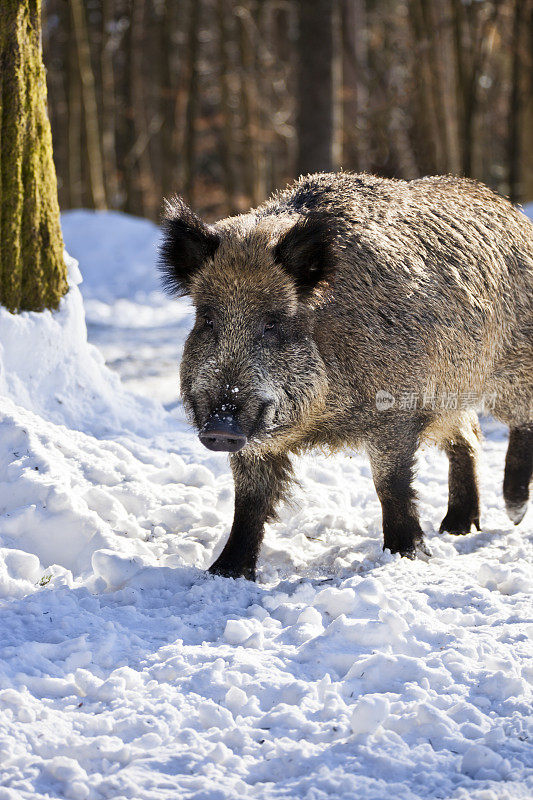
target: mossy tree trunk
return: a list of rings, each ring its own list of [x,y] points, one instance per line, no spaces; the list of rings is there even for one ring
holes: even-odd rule
[[[68,288],[60,225],[56,178],[52,155],[52,140],[46,104],[46,82],[41,50],[41,0],[2,0],[0,19],[0,303],[13,312],[25,310],[40,311],[46,308],[56,308]]]

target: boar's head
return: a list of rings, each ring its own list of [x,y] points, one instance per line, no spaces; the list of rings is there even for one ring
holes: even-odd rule
[[[208,226],[178,198],[167,203],[160,256],[164,283],[172,295],[190,295],[196,310],[195,324],[186,341],[180,372],[182,398],[190,420],[197,427],[201,441],[208,449],[235,452],[246,446],[251,448],[274,444],[273,440],[310,423],[313,409],[323,405],[327,384],[325,368],[315,343],[314,330],[319,318],[316,311],[325,300],[334,269],[333,232],[321,214],[313,212],[300,216],[247,214]]]

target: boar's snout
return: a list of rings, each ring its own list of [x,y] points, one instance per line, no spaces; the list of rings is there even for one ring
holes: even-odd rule
[[[221,451],[235,453],[242,449],[247,444],[247,437],[234,417],[228,414],[218,414],[216,413],[211,415],[199,433],[199,438],[203,445],[209,449],[215,451]]]

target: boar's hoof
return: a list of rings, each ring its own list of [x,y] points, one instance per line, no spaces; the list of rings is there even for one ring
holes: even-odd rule
[[[398,552],[401,556],[413,560],[417,558],[424,560],[431,558],[432,554],[430,549],[423,539],[418,539],[412,544],[405,546],[400,549],[391,550],[391,552]]]
[[[405,540],[395,543],[385,542],[382,550],[389,549],[392,554],[398,553],[403,557],[414,559],[418,557],[425,559],[430,558],[432,554],[431,550],[425,542],[423,538],[415,538],[417,539]]]
[[[414,558],[418,556],[424,556],[429,557],[431,554],[424,541],[424,535],[417,519],[410,518],[404,519],[394,516],[385,520],[383,528],[384,536],[384,544],[383,549],[389,549],[393,554],[398,553],[402,556],[410,558]]]
[[[518,475],[507,469],[504,484],[504,496],[506,511],[508,516],[515,525],[519,524],[525,515],[528,507],[529,493],[529,482],[528,475]]]
[[[423,539],[416,542],[415,547],[415,556],[423,560],[427,561],[433,555],[431,550]]]
[[[242,577],[253,582],[256,579],[255,568],[240,566],[232,564],[220,562],[220,558],[207,570],[210,574],[236,579]]]
[[[447,532],[454,535],[465,535],[469,533],[473,524],[480,531],[480,526],[479,511],[470,512],[468,509],[460,508],[449,509],[446,515],[442,521],[439,530],[440,533]]]
[[[528,506],[528,499],[524,502],[514,504],[506,500],[506,508],[507,514],[513,523],[517,525],[521,522],[526,513]]]

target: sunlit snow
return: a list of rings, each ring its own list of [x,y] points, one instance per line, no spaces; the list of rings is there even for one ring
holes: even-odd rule
[[[79,262],[84,281],[78,289],[76,266],[71,262],[72,286],[58,313],[11,315],[0,309],[0,628],[0,800],[67,798],[74,800],[223,800],[288,798],[366,800],[527,800],[533,796],[533,511],[515,529],[504,513],[501,491],[507,432],[501,425],[486,421],[482,473],[482,531],[458,538],[437,533],[447,500],[447,460],[431,447],[420,452],[418,484],[422,524],[434,556],[428,563],[382,553],[381,513],[366,458],[353,452],[328,458],[314,454],[298,460],[295,506],[282,509],[281,522],[267,529],[256,584],[206,576],[204,571],[221,549],[232,517],[232,483],[225,455],[205,451],[185,421],[178,399],[178,361],[192,315],[188,302],[166,300],[159,290],[154,266],[157,229],[151,223],[117,214],[76,211],[63,215],[66,248]],[[91,343],[87,345],[82,291]]]

